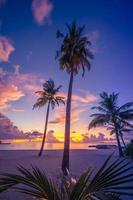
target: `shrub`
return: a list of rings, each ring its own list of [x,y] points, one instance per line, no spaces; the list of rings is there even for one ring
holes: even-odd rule
[[[131,140],[131,142],[126,146],[124,152],[126,157],[127,156],[129,158],[133,159],[133,140]]]

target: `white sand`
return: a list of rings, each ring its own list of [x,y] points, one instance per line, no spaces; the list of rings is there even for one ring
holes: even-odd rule
[[[4,151],[0,151],[0,173],[3,172],[15,172],[16,170],[16,166],[19,165],[17,164],[22,165],[28,169],[30,169],[31,165],[38,166],[40,169],[45,170],[50,177],[59,177],[60,175],[61,170],[60,169],[62,157],[62,151],[60,150],[45,150],[43,156],[40,158],[37,157],[37,151],[31,150],[13,150],[7,151],[2,150]],[[99,167],[101,164],[108,156],[112,151],[113,150],[71,150],[70,155],[70,170],[72,175],[77,177],[79,175],[90,166],[94,166]],[[20,200],[31,200],[31,197],[26,196],[21,194],[18,194],[14,192],[6,192],[2,194],[0,194],[0,200],[15,200],[13,199]],[[115,152],[114,157],[117,157],[117,152]],[[127,197],[126,200],[128,200]]]

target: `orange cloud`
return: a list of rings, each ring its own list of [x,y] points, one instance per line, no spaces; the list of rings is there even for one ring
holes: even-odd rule
[[[11,43],[6,37],[2,36],[0,36],[0,62],[8,62],[9,61],[9,57],[10,55],[15,49]]]
[[[18,100],[23,96],[24,96],[23,92],[18,89],[18,87],[13,84],[11,84],[8,82],[4,81],[0,81],[0,109],[4,109],[9,107],[9,102],[13,101],[17,101]]]
[[[61,125],[65,123],[65,111],[58,111],[56,115],[54,120],[50,120],[49,123],[52,124],[61,124]],[[71,123],[74,123],[78,121],[79,119],[79,115],[86,110],[81,107],[82,108],[75,107],[77,108],[72,109],[71,114]]]
[[[9,108],[10,111],[15,112],[24,112],[26,110],[19,108]]]
[[[32,94],[33,95],[35,91],[40,89],[39,85],[40,85],[38,77],[31,74],[26,74],[20,73],[20,67],[21,66],[17,65],[13,68],[16,70],[12,73],[9,73],[4,71],[3,68],[0,68],[0,105],[0,109],[10,109],[10,111],[21,111],[24,109],[16,109],[11,107],[11,102],[20,100],[23,96]]]
[[[81,96],[73,94],[72,97],[72,106],[74,107],[79,105],[80,103],[81,105],[82,106],[89,105],[89,104],[94,102],[98,99],[97,98],[95,95],[91,94],[89,93],[91,92],[84,92],[86,93]],[[66,100],[67,98],[67,94],[63,92],[61,92],[60,95],[61,96],[65,98]]]
[[[35,21],[40,25],[43,25],[49,17],[53,9],[53,4],[49,1],[51,0],[33,0],[32,3],[32,9]]]
[[[79,115],[84,112],[86,111],[86,107],[97,100],[97,97],[94,95],[87,92],[86,93],[84,96],[81,96],[73,94],[72,99],[72,104],[71,119],[71,123],[74,123],[78,121],[79,119]],[[61,124],[61,125],[65,123],[65,108],[66,107],[62,106],[61,107],[56,109],[55,112],[55,118],[54,120],[50,120],[49,123],[52,124]],[[60,96],[64,97],[66,100],[67,96],[66,93],[60,93]]]

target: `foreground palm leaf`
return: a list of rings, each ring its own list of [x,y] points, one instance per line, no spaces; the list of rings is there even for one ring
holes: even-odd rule
[[[71,180],[64,181],[64,194],[62,195],[60,187],[55,186],[54,182],[49,179],[44,172],[41,172],[38,168],[32,167],[32,171],[30,172],[26,169],[21,166],[17,168],[19,173],[20,174],[9,174],[9,173],[1,175],[0,180],[0,193],[10,188],[25,194],[29,195],[38,199],[53,200],[65,200],[63,199],[70,200],[120,200],[120,195],[124,195],[133,196],[133,163],[128,161],[125,159],[118,159],[114,161],[111,161],[111,155],[103,164],[97,172],[94,168],[90,168],[80,176],[79,180],[75,184]]]

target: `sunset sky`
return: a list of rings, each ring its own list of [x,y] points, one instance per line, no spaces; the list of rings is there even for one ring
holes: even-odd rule
[[[56,32],[58,29],[64,32],[66,30],[65,23],[71,23],[74,19],[80,25],[86,25],[85,35],[87,34],[92,43],[92,50],[95,56],[91,66],[91,71],[86,73],[83,79],[81,73],[75,77],[74,83],[71,122],[72,125],[71,130],[73,137],[80,140],[82,134],[88,133],[87,128],[90,120],[89,115],[91,114],[90,107],[98,102],[98,94],[103,91],[111,92],[115,91],[120,93],[120,104],[133,100],[133,83],[132,85],[133,76],[133,0],[127,0],[66,0],[62,1],[56,0],[5,0],[0,0],[0,112],[6,116],[21,130],[25,132],[34,130],[42,132],[45,120],[45,108],[38,110],[31,110],[37,98],[35,91],[40,90],[43,82],[50,78],[54,79],[57,86],[61,84],[63,86],[61,91],[62,95],[66,96],[68,87],[69,77],[67,73],[59,70],[58,61],[54,59],[61,42],[56,39]],[[57,138],[63,138],[64,130],[65,106],[61,106],[50,113],[49,127],[48,130],[53,130]],[[106,133],[104,129],[91,130],[90,133]]]

